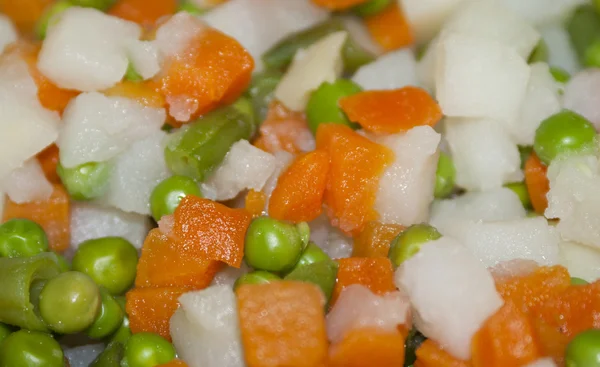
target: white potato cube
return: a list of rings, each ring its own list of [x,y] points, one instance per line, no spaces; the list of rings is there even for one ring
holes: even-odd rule
[[[202,21],[196,17],[186,12],[181,11],[170,18],[157,29],[154,44],[162,57],[168,57],[175,56],[179,54],[184,54],[191,41],[207,28]]]
[[[589,282],[593,282],[600,279],[600,250],[596,248],[587,246],[574,242],[562,241],[559,245],[562,265],[568,269],[571,276],[583,279]]]
[[[545,358],[541,358],[531,363],[524,367],[557,367],[556,363],[554,361],[551,357],[547,357]]]
[[[567,84],[564,91],[564,107],[580,114],[586,118],[595,125],[596,129],[600,128],[600,104],[597,97],[600,92],[600,69],[594,68],[590,68],[579,72],[573,76]]]
[[[129,45],[128,54],[129,59],[135,71],[145,80],[154,77],[160,70],[160,65],[159,50],[153,42],[147,41],[134,41]]]
[[[236,268],[231,266],[227,266],[216,274],[211,283],[211,285],[222,286],[227,286],[232,287],[237,279],[250,271],[250,269],[247,264],[243,261],[240,267]]]
[[[397,0],[412,27],[418,43],[425,43],[431,40],[437,34],[448,17],[462,4],[467,0]]]
[[[17,41],[18,37],[17,31],[9,17],[3,14],[0,14],[0,54],[4,51],[6,47],[16,41]]]
[[[24,163],[22,166],[10,172],[0,185],[3,190],[13,202],[20,204],[38,200],[43,201],[48,199],[51,195],[53,191],[53,186],[46,178],[44,172],[36,158],[32,158]]]
[[[322,249],[331,259],[337,259],[350,257],[352,252],[352,238],[347,237],[336,228],[332,227],[326,214],[323,214],[308,224],[311,230],[310,239]]]
[[[568,33],[564,26],[560,23],[546,25],[541,30],[542,36],[548,47],[548,64],[554,66],[559,67],[572,74],[578,71],[580,67],[577,55],[572,44]]]
[[[356,83],[361,86],[364,90],[379,90],[398,89],[407,86],[419,86],[416,69],[417,65],[416,59],[413,51],[409,49],[402,49],[385,54],[375,60],[375,61],[363,66],[357,70],[352,79]]]
[[[498,0],[503,4],[522,16],[530,22],[536,25],[543,25],[560,21],[567,17],[574,8],[588,2],[585,0],[529,0],[525,1],[519,0]]]
[[[432,93],[435,93],[436,74],[435,76],[437,61],[437,57],[439,40],[438,36],[429,43],[426,49],[424,54],[418,62],[416,71],[418,79],[422,86]]]

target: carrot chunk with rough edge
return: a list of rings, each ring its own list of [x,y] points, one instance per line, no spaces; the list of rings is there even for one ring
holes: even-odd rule
[[[391,261],[387,257],[375,258],[364,258],[352,257],[338,260],[339,265],[336,282],[331,299],[330,306],[333,306],[344,288],[353,284],[359,284],[368,288],[374,293],[380,295],[396,290],[393,279],[394,272]]]
[[[60,183],[60,179],[58,175],[56,170],[59,160],[59,151],[58,147],[54,143],[45,149],[37,155],[37,159],[41,166],[47,179],[52,183]]]
[[[496,288],[501,296],[506,301],[511,301],[524,312],[528,312],[533,311],[543,303],[555,295],[559,294],[566,290],[570,285],[570,276],[566,268],[559,266],[554,266],[550,267],[540,267],[530,274],[523,276],[517,276],[502,280],[496,282]]]
[[[389,51],[408,46],[414,43],[414,35],[411,27],[403,11],[400,7],[397,2],[393,2],[388,7],[381,12],[364,19],[369,32],[374,39],[384,50]]]
[[[529,318],[515,305],[509,301],[504,304],[498,311],[487,320],[474,336],[471,344],[472,356],[472,363],[474,367],[489,367],[522,366],[526,365],[542,357],[540,347],[536,338],[535,330]]]
[[[288,110],[284,105],[277,101],[273,101],[269,106],[266,118],[259,128],[259,135],[253,144],[257,147],[265,151],[272,153],[283,150],[293,154],[298,154],[310,150],[313,140],[313,136],[308,127],[304,113],[297,112]]]
[[[138,264],[135,283],[136,287],[177,287],[195,289],[202,289],[208,287],[216,274],[222,267],[223,263],[203,257],[190,257],[183,253],[181,245],[165,235],[164,236],[158,228],[150,231],[144,242]]]
[[[315,219],[321,214],[322,210],[323,198],[326,186],[329,167],[329,156],[327,152],[322,150],[316,150],[299,157],[281,174],[269,200],[269,215],[276,219],[294,222],[311,221]]]
[[[311,0],[315,5],[326,8],[330,10],[337,10],[335,11],[345,10],[349,9],[353,7],[367,2],[369,0]]]
[[[282,281],[267,284],[243,285],[237,290],[238,308],[241,334],[246,363],[248,367],[309,367],[318,366],[324,363],[327,357],[328,345],[325,326],[324,304],[325,300],[319,288],[312,284],[301,282]]]
[[[129,318],[129,324],[130,328],[133,333],[144,332],[151,332],[159,335],[170,341],[171,340],[169,327],[170,323],[170,319],[179,306],[178,298],[190,289],[182,288],[167,287],[165,288],[135,288],[127,292],[126,297],[126,311]]]
[[[533,317],[533,324],[535,328],[537,337],[542,351],[542,355],[547,356],[552,358],[558,366],[564,366],[564,361],[565,351],[569,341],[569,339],[556,328],[547,324],[542,320],[536,317]]]
[[[104,95],[115,97],[123,97],[132,99],[147,107],[162,108],[166,106],[165,100],[158,90],[158,87],[154,81],[136,82],[125,80],[104,91]]]
[[[208,28],[202,31],[187,47],[185,54],[171,61],[162,79],[161,90],[169,105],[171,115],[176,117],[180,121],[188,121],[213,109],[219,105],[232,102],[240,96],[249,84],[254,66],[254,60],[245,48],[236,40],[216,30]],[[179,116],[182,112],[175,112],[173,108],[174,104],[181,105],[185,100],[186,110],[192,114],[187,119],[183,116]]]
[[[358,235],[368,221],[377,220],[379,214],[373,209],[380,178],[388,164],[393,160],[393,152],[383,146],[373,142],[355,132],[349,127],[337,124],[321,124],[317,131],[317,148],[328,150],[330,157],[330,166],[327,186],[324,198],[327,213],[332,224],[347,234]]]
[[[260,191],[256,191],[252,189],[247,193],[245,200],[245,208],[252,216],[254,218],[262,215],[266,206],[267,198],[266,194]]]
[[[349,331],[340,342],[331,346],[329,356],[329,367],[363,367],[367,366],[388,367],[398,367],[403,365],[404,361],[404,336],[398,332],[388,332],[382,331],[376,328],[362,328]]]
[[[416,367],[471,367],[471,362],[460,360],[454,357],[439,347],[436,343],[429,339],[424,341],[416,351],[417,360],[414,365]]]
[[[176,239],[182,243],[182,255],[199,258],[204,258],[223,262],[231,266],[240,268],[244,252],[245,233],[252,217],[245,209],[232,209],[211,200],[188,195],[180,203],[174,213],[174,222],[172,234]]]
[[[550,188],[549,185],[549,181],[547,177],[547,168],[539,159],[536,154],[532,152],[525,164],[525,181],[532,205],[536,213],[543,215],[548,205],[547,194]]]
[[[162,17],[173,14],[177,11],[177,0],[119,0],[109,9],[108,14],[137,23],[144,26],[149,27],[155,24]]]
[[[7,198],[4,206],[3,221],[15,218],[22,218],[31,220],[39,224],[45,231],[48,237],[50,250],[61,252],[68,249],[70,244],[70,204],[68,194],[61,184],[54,184],[52,193],[49,199],[42,201],[37,201],[20,204],[15,203]]]
[[[184,361],[177,359],[176,359],[164,364],[159,365],[156,367],[188,367],[188,366]]]
[[[354,239],[352,257],[387,257],[390,247],[391,241],[405,228],[401,225],[395,224],[386,224],[376,221],[368,222],[362,232]]]
[[[21,32],[28,33],[32,32],[38,20],[42,15],[47,7],[53,3],[53,0],[0,0],[0,13],[2,13],[10,18]]]
[[[342,98],[339,103],[342,109],[351,121],[359,123],[364,129],[377,133],[396,133],[408,130],[416,126],[434,126],[442,117],[442,110],[435,101],[424,89],[409,86],[394,90],[366,91]]]

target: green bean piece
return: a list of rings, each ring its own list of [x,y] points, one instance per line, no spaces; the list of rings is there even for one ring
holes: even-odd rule
[[[563,69],[559,67],[552,66],[551,68],[550,66],[550,71],[552,75],[556,82],[558,82],[562,84],[566,84],[570,79],[570,77],[571,77],[569,73]]]
[[[269,106],[274,98],[274,92],[282,77],[283,73],[277,70],[267,70],[254,75],[253,77],[248,90],[248,94],[251,98],[255,113],[257,117],[258,121],[264,121],[266,119]]]
[[[198,16],[204,14],[208,11],[208,9],[204,9],[199,7],[189,0],[180,1],[180,2],[178,6],[178,12],[180,11],[184,11],[192,15]]]
[[[447,154],[443,152],[440,152],[436,173],[436,179],[434,193],[435,198],[444,198],[450,195],[454,189],[456,172],[455,166],[453,161],[451,157]]]
[[[110,164],[103,162],[90,162],[71,168],[65,168],[59,163],[57,167],[57,173],[70,196],[76,200],[90,200],[100,197],[107,189],[110,176]]]
[[[412,365],[416,360],[416,351],[427,338],[420,332],[416,328],[412,328],[407,337],[405,341],[405,366]]]
[[[44,40],[46,36],[47,30],[49,27],[56,23],[61,13],[70,8],[74,6],[72,2],[68,0],[61,0],[57,1],[46,9],[42,15],[37,21],[35,28],[35,34],[38,39]]]
[[[547,62],[549,58],[549,50],[547,44],[544,40],[545,39],[540,39],[538,43],[530,55],[528,61],[529,65],[537,62]]]
[[[13,367],[64,367],[64,354],[58,342],[49,334],[37,331],[21,330],[9,335],[0,346],[0,366]]]
[[[2,323],[0,323],[0,344],[2,344],[3,340],[7,337],[12,333],[12,329],[7,325]]]
[[[286,68],[292,61],[297,51],[308,47],[324,37],[339,31],[347,31],[344,23],[342,19],[338,17],[334,17],[326,21],[318,24],[311,28],[294,33],[283,39],[263,54],[262,59],[267,68],[280,70]],[[361,48],[350,36],[343,46],[342,54],[344,63],[344,72],[350,74],[354,73],[359,67],[373,61],[375,56]]]
[[[532,206],[528,191],[526,184],[523,182],[513,182],[515,183],[510,183],[505,185],[505,187],[513,191],[519,198],[522,204],[525,209],[530,209],[533,207]]]
[[[103,288],[100,288],[101,302],[100,310],[94,322],[86,332],[89,337],[96,339],[105,338],[118,330],[123,322],[124,316],[124,312],[119,304],[109,292]]]
[[[124,345],[119,342],[110,342],[102,353],[96,357],[96,358],[90,365],[90,367],[121,367],[121,361],[124,355]]]
[[[362,88],[357,84],[350,80],[344,79],[338,79],[332,83],[326,82],[322,83],[311,95],[306,107],[306,116],[309,127],[315,136],[319,125],[326,123],[332,123],[345,125],[355,129],[361,126],[351,122],[339,106],[339,100],[344,97],[352,95],[361,92]]]
[[[420,248],[426,243],[433,240],[439,239],[441,235],[436,228],[427,224],[416,224],[405,229],[393,240],[392,240],[388,256],[395,268],[399,266],[404,262],[419,252]]]
[[[331,298],[336,282],[338,267],[339,267],[338,263],[329,259],[297,267],[291,272],[285,276],[284,280],[300,281],[312,283],[318,286],[322,291],[325,296],[327,304]]]
[[[583,66],[588,67],[600,66],[594,63],[598,60],[595,54],[597,51],[594,46],[600,39],[600,16],[591,4],[586,4],[577,8],[567,23],[567,30],[580,62]]]
[[[137,72],[135,68],[131,62],[129,62],[128,67],[126,71],[126,73],[124,77],[125,79],[126,80],[134,82],[140,82],[144,80],[142,76]]]
[[[118,0],[71,0],[72,4],[76,6],[94,8],[103,11],[107,10]]]
[[[191,178],[184,176],[174,175],[160,182],[153,190],[150,196],[150,205],[152,216],[158,222],[162,216],[166,215],[173,214],[180,202],[185,196],[192,195],[202,197],[201,191],[197,183]]]
[[[48,240],[45,232],[41,226],[31,220],[16,218],[8,221],[0,225],[0,256],[7,257],[29,257],[39,254],[48,250]]]
[[[381,12],[391,4],[393,0],[370,0],[362,4],[355,6],[350,10],[360,17],[366,17],[371,16],[377,14]]]
[[[124,357],[121,363],[122,367],[151,367],[170,362],[177,356],[173,345],[159,335],[147,332],[141,332],[132,335],[126,343]]]
[[[60,269],[55,260],[54,254],[50,253],[43,253],[32,257],[22,258],[0,258],[0,298],[0,322],[30,330],[41,331],[48,331],[47,327],[41,318],[36,314],[34,305],[31,301],[30,290],[33,284],[37,281],[43,281],[48,280],[60,274]]]
[[[208,176],[222,161],[233,144],[242,139],[249,139],[253,136],[257,128],[252,103],[246,98],[241,98],[233,104],[211,111],[193,123],[172,134],[165,149],[165,157],[167,165],[171,171],[178,175],[188,176],[200,182],[204,181]]]
[[[270,272],[260,270],[256,270],[245,274],[239,277],[235,282],[233,288],[236,289],[243,285],[252,284],[262,284],[269,283],[280,280],[282,279],[278,276]]]

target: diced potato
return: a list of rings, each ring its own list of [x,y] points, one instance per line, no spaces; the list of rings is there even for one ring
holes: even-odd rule
[[[153,42],[146,41],[138,41],[136,42],[132,42],[128,52],[129,58],[136,72],[145,80],[153,77],[160,71],[159,58],[159,51]]]
[[[566,86],[564,93],[564,107],[580,114],[589,120],[595,125],[597,129],[600,128],[600,105],[598,102],[597,97],[600,92],[600,69],[589,68],[579,72],[573,76]]]
[[[18,37],[17,31],[12,22],[10,18],[3,14],[0,14],[0,55],[4,51],[6,47],[16,41],[17,41]]]
[[[556,24],[550,24],[541,29],[542,35],[548,47],[548,64],[559,67],[572,74],[578,71],[580,67],[576,52],[569,38],[569,34],[565,28],[560,22]]]
[[[536,361],[531,363],[524,367],[557,367],[556,363],[554,361],[551,357],[547,357],[545,358],[541,358]]]
[[[244,274],[249,273],[250,269],[246,263],[242,261],[242,265],[238,268],[230,266],[226,266],[216,274],[212,281],[211,285],[222,286],[227,286],[232,287],[237,279]]]
[[[431,40],[439,31],[449,15],[450,15],[462,4],[467,0],[397,0],[403,9],[405,14],[409,21],[415,34],[418,43],[425,43]]]
[[[519,0],[500,0],[501,3],[510,8],[531,23],[538,25],[542,25],[555,22],[560,21],[567,17],[573,9],[579,5],[587,3],[587,0],[529,0],[525,1]]]
[[[568,269],[571,276],[583,279],[589,282],[593,282],[600,279],[600,250],[574,242],[562,241],[559,245],[562,265]]]
[[[416,71],[418,79],[422,86],[431,92],[435,92],[435,87],[436,77],[435,73],[437,62],[437,54],[438,50],[439,38],[435,37],[428,45],[423,55],[419,61],[417,65],[417,69]]]
[[[30,159],[20,167],[12,171],[3,181],[0,185],[3,190],[13,202],[20,204],[38,200],[43,201],[48,199],[51,195],[53,191],[53,186],[46,178],[42,169],[39,163],[36,159]]]
[[[385,54],[375,61],[360,67],[351,80],[358,84],[365,90],[377,90],[398,89],[407,86],[419,86],[420,84],[417,79],[416,71],[417,67],[416,59],[413,51],[409,49],[402,49]]]
[[[336,228],[332,227],[326,214],[321,215],[321,216],[309,223],[311,230],[311,240],[316,244],[333,259],[337,259],[350,257],[352,252],[353,247],[352,246],[353,240],[343,234]]]
[[[202,21],[186,12],[179,12],[159,27],[156,33],[155,41],[153,41],[154,45],[162,55],[166,57],[184,53],[190,42],[206,28]]]

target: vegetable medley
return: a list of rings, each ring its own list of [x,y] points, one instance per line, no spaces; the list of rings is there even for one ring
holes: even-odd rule
[[[600,367],[600,151],[597,138],[600,125],[600,1],[573,0],[0,0],[0,367],[405,367]]]

